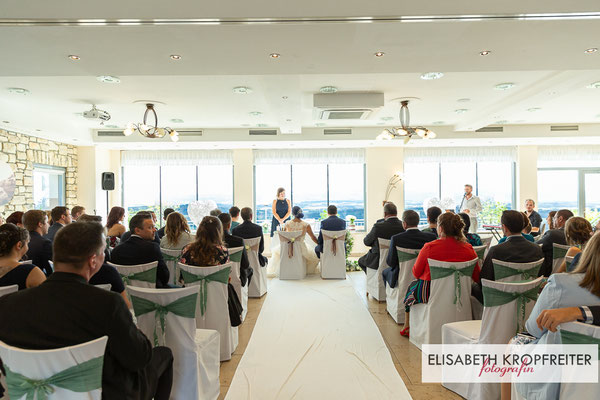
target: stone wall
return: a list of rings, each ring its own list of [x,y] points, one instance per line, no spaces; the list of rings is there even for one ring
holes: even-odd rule
[[[14,198],[6,205],[0,207],[0,213],[5,217],[14,211],[25,211],[33,208],[33,164],[40,164],[65,168],[66,205],[70,208],[77,204],[77,152],[75,146],[0,129],[0,141],[1,147],[0,160],[8,163],[15,173],[16,186]]]

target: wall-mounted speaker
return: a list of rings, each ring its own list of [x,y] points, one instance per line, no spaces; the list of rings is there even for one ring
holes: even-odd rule
[[[114,173],[110,172],[103,172],[102,175],[102,190],[108,190],[106,191],[114,190],[115,186],[115,184]]]

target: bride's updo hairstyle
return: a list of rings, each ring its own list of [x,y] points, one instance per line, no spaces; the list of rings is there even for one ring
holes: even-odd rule
[[[14,247],[20,242],[25,244],[29,238],[29,234],[27,230],[23,228],[18,227],[10,222],[0,226],[0,257],[4,257],[10,254]]]
[[[304,215],[302,209],[298,206],[294,206],[292,209],[292,214],[295,218],[302,219],[304,218]]]
[[[466,241],[463,231],[465,225],[462,219],[459,215],[449,212],[439,215],[437,222],[439,228],[440,226],[443,232],[446,237],[452,237],[459,241],[467,242]]]

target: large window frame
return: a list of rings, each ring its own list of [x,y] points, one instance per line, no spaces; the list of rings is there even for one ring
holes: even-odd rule
[[[585,175],[589,173],[600,173],[600,167],[538,167],[537,171],[577,171],[577,183],[578,187],[577,194],[577,215],[584,216],[586,210],[585,185]],[[538,204],[541,200],[538,195]]]
[[[64,206],[66,203],[66,168],[43,164],[34,164],[33,167],[33,197],[35,202],[36,194],[36,173],[44,173],[49,175],[53,175],[58,177],[58,184],[59,186],[57,190],[58,194],[57,200],[56,204],[48,204],[46,208],[45,206],[40,207],[36,204],[34,204],[34,208],[39,209],[51,209],[56,206]],[[47,183],[51,186],[51,181]],[[51,197],[48,199],[52,199]]]

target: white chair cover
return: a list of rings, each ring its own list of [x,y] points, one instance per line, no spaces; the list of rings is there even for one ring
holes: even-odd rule
[[[295,244],[299,237],[303,235],[303,231],[294,231],[290,232],[282,231],[277,231],[280,243],[280,274],[279,278],[283,280],[287,279],[292,280],[304,279],[306,276],[306,262],[303,256],[300,245]]]
[[[112,284],[108,283],[110,284],[102,284],[94,285],[94,286],[99,288],[102,289],[109,291],[112,289]]]
[[[518,270],[524,272],[520,274],[510,276],[502,277],[502,275],[495,274],[495,280],[498,282],[517,282],[528,281],[533,280],[537,278],[537,274],[544,261],[543,257],[542,259],[533,262],[525,263],[521,263],[507,262],[495,259],[492,259],[492,265],[498,265],[500,268],[505,267]],[[494,267],[495,272],[498,267]],[[532,273],[533,269],[537,272]]]
[[[480,246],[472,246],[474,251],[475,251],[479,259],[479,267],[481,268],[485,259],[485,255],[487,251],[488,247],[488,244],[484,244]]]
[[[403,324],[405,321],[405,314],[404,301],[409,285],[415,279],[412,273],[412,269],[415,263],[420,250],[416,249],[411,249],[396,247],[395,251],[403,253],[407,255],[406,260],[401,262],[399,260],[399,274],[397,284],[395,288],[391,288],[388,284],[386,288],[386,307],[387,311],[397,324]]]
[[[32,264],[32,260],[22,260],[18,262],[20,263],[18,264]]]
[[[170,283],[176,285],[179,277],[177,275],[177,264],[180,260],[182,254],[182,250],[160,248],[162,255],[169,271],[169,277]]]
[[[240,275],[241,267],[241,257],[244,247],[233,247],[228,249],[229,259],[232,264],[232,269],[230,275],[230,282],[234,288],[243,307],[244,311],[246,310],[248,299],[246,290],[245,297],[244,299],[244,292],[243,294]]]
[[[422,304],[414,304],[410,311],[410,341],[421,350],[422,344],[441,344],[442,340],[441,329],[444,324],[459,321],[471,320],[472,316],[471,309],[471,287],[472,277],[459,274],[461,293],[457,293],[454,275],[432,280],[430,290],[430,297],[428,303]],[[447,269],[452,267],[460,269],[477,264],[478,258],[465,262],[445,262],[428,259],[429,266]]]
[[[386,287],[384,283],[382,274],[384,269],[387,268],[386,260],[389,250],[391,240],[389,240],[378,238],[379,252],[379,260],[378,269],[366,268],[367,287],[367,291],[372,297],[378,301],[386,301]]]
[[[33,380],[44,380],[75,366],[94,359],[103,358],[108,337],[103,337],[79,345],[50,350],[27,350],[10,346],[0,341],[0,357],[4,365],[14,372]],[[99,368],[96,377],[100,387],[87,392],[75,392],[56,386],[51,386],[53,392],[48,394],[47,400],[100,400],[102,393],[101,381],[102,377],[102,368]],[[14,400],[26,399],[26,396],[16,397],[9,394],[8,397]]]
[[[199,400],[217,400],[220,390],[220,334],[216,330],[204,329],[196,329],[196,335],[195,340],[198,358],[198,365],[203,367],[198,369],[201,392]]]
[[[220,361],[230,360],[233,352],[237,343],[237,329],[233,329],[229,316],[228,301],[228,289],[226,283],[216,282],[211,281],[206,284],[206,309],[202,315],[202,304],[203,290],[201,287],[198,299],[198,305],[196,309],[196,327],[203,329],[212,329],[218,331],[220,335]],[[179,263],[178,267],[180,271],[185,271],[196,276],[207,276],[215,273],[227,268],[231,268],[232,264],[228,263],[219,266],[201,267],[191,266]],[[186,287],[193,286],[204,285],[203,280],[194,282],[186,283]]]
[[[566,266],[566,270],[568,273],[571,264],[572,264],[574,257],[575,256],[566,256],[565,259]]]
[[[486,257],[491,245],[493,238],[491,235],[490,237],[482,238],[481,237],[482,244],[487,246],[486,248],[485,255]]]
[[[323,251],[321,254],[321,277],[324,279],[346,279],[345,237],[346,230],[334,231],[321,230],[323,237]],[[333,244],[335,238],[335,255],[333,251]]]
[[[13,293],[18,291],[18,285],[12,285],[8,286],[0,286],[0,297],[1,297],[8,294]]]
[[[253,270],[253,275],[248,290],[249,297],[256,298],[262,297],[267,291],[267,274],[266,267],[261,267],[258,256],[258,248],[261,240],[260,236],[255,238],[247,239],[243,239],[250,265]]]
[[[552,273],[555,273],[565,260],[566,253],[570,249],[571,245],[564,245],[553,243]]]
[[[150,263],[144,264],[134,265],[128,266],[124,265],[120,265],[108,262],[108,264],[116,268],[120,275],[125,276],[138,273],[145,272],[153,268],[157,268],[158,260]],[[156,288],[156,275],[154,275],[154,282],[142,281],[143,280],[130,279],[129,284],[125,278],[124,280],[125,287],[132,286],[150,288]]]

